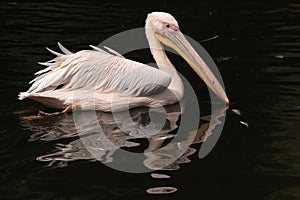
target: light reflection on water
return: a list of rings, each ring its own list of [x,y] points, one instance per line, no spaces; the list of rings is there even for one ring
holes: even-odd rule
[[[222,107],[210,115],[201,117],[202,122],[199,129],[192,131],[186,133],[186,141],[182,141],[172,144],[162,151],[156,151],[165,146],[174,137],[176,137],[176,132],[181,114],[180,104],[174,105],[166,106],[166,113],[151,111],[151,117],[159,118],[158,115],[165,115],[166,121],[160,120],[151,121],[149,113],[149,108],[137,108],[130,111],[132,121],[126,118],[120,119],[116,122],[112,113],[108,113],[97,111],[97,120],[94,119],[94,111],[81,111],[84,115],[84,124],[80,124],[80,126],[76,126],[74,122],[74,116],[70,113],[62,115],[29,120],[27,117],[22,117],[21,125],[33,132],[29,140],[32,141],[40,140],[47,141],[57,141],[55,151],[38,157],[37,160],[50,162],[48,166],[57,167],[66,167],[69,161],[83,160],[98,161],[105,163],[114,162],[114,156],[120,148],[124,148],[128,150],[138,147],[132,151],[139,151],[144,152],[145,159],[141,161],[146,168],[153,170],[167,171],[180,169],[180,165],[186,163],[190,162],[189,156],[193,155],[197,150],[190,146],[179,158],[178,154],[189,140],[193,140],[192,144],[200,143],[207,140],[207,137],[211,136],[214,130],[221,122],[220,118],[224,116],[227,108]],[[177,191],[176,187],[164,187],[149,188],[146,192],[156,194],[161,193],[172,193]],[[105,135],[113,144],[104,141],[96,127],[100,125]],[[58,143],[61,139],[71,139],[70,143]],[[164,178],[164,174],[157,174],[152,178]],[[146,145],[141,145],[139,139],[146,139]],[[165,167],[165,163],[170,163],[172,164]],[[149,123],[152,123],[150,129],[149,128]],[[174,158],[178,158],[173,163]]]

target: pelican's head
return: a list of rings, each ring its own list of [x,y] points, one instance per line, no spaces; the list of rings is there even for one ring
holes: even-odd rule
[[[180,54],[188,63],[192,68],[203,80],[210,89],[216,94],[225,102],[229,105],[229,101],[225,92],[223,88],[219,82],[206,64],[201,57],[200,57],[181,32],[179,28],[178,24],[174,17],[168,13],[162,12],[153,12],[148,15],[146,21],[146,32],[148,40],[154,37],[156,41],[161,43],[172,48]]]
[[[153,13],[148,14],[146,21],[146,27],[154,29],[154,31],[161,32],[167,31],[169,29],[176,31],[180,29],[176,20],[173,16],[168,13],[162,12],[151,12]]]

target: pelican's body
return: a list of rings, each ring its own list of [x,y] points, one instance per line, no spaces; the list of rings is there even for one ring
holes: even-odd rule
[[[184,94],[184,86],[175,68],[166,56],[161,43],[172,47],[182,55],[197,73],[215,93],[227,103],[229,102],[223,89],[217,80],[202,60],[186,40],[179,30],[176,20],[169,13],[154,12],[148,15],[146,22],[146,34],[149,44],[151,52],[157,64],[159,69],[154,68],[135,61],[127,59],[113,50],[107,48],[109,52],[103,50],[96,47],[92,46],[94,50],[84,50],[76,53],[72,53],[59,44],[60,49],[65,53],[62,54],[49,50],[58,56],[51,61],[40,63],[49,67],[36,73],[38,76],[32,81],[32,85],[27,92],[20,93],[19,99],[29,98],[40,102],[50,107],[59,108],[65,108],[69,106],[85,110],[117,111],[140,106],[153,106],[173,104],[180,100]]]

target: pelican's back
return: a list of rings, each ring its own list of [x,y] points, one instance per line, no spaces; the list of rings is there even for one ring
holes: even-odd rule
[[[49,98],[55,98],[51,93],[62,94],[69,91],[84,92],[117,93],[132,96],[147,96],[159,93],[167,88],[171,81],[171,76],[167,73],[155,68],[143,64],[138,62],[127,59],[116,53],[109,53],[94,46],[94,50],[84,50],[74,53],[72,53],[59,44],[60,47],[65,54],[62,54],[49,50],[58,56],[54,59],[45,63],[39,63],[48,67],[36,73],[37,77],[31,81],[32,85],[27,92],[20,93],[19,98],[21,100],[25,98],[31,98],[36,100],[40,97],[44,99],[49,95]],[[57,100],[63,97],[57,96]]]

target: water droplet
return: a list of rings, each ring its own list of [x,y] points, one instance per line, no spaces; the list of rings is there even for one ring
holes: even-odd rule
[[[174,187],[166,186],[162,187],[156,187],[147,189],[147,191],[146,192],[150,194],[168,194],[176,192],[178,189]]]
[[[165,174],[153,173],[151,175],[152,178],[163,179],[170,178],[170,176]]]
[[[240,122],[241,124],[247,127],[249,127],[249,124],[247,122],[241,121]]]

